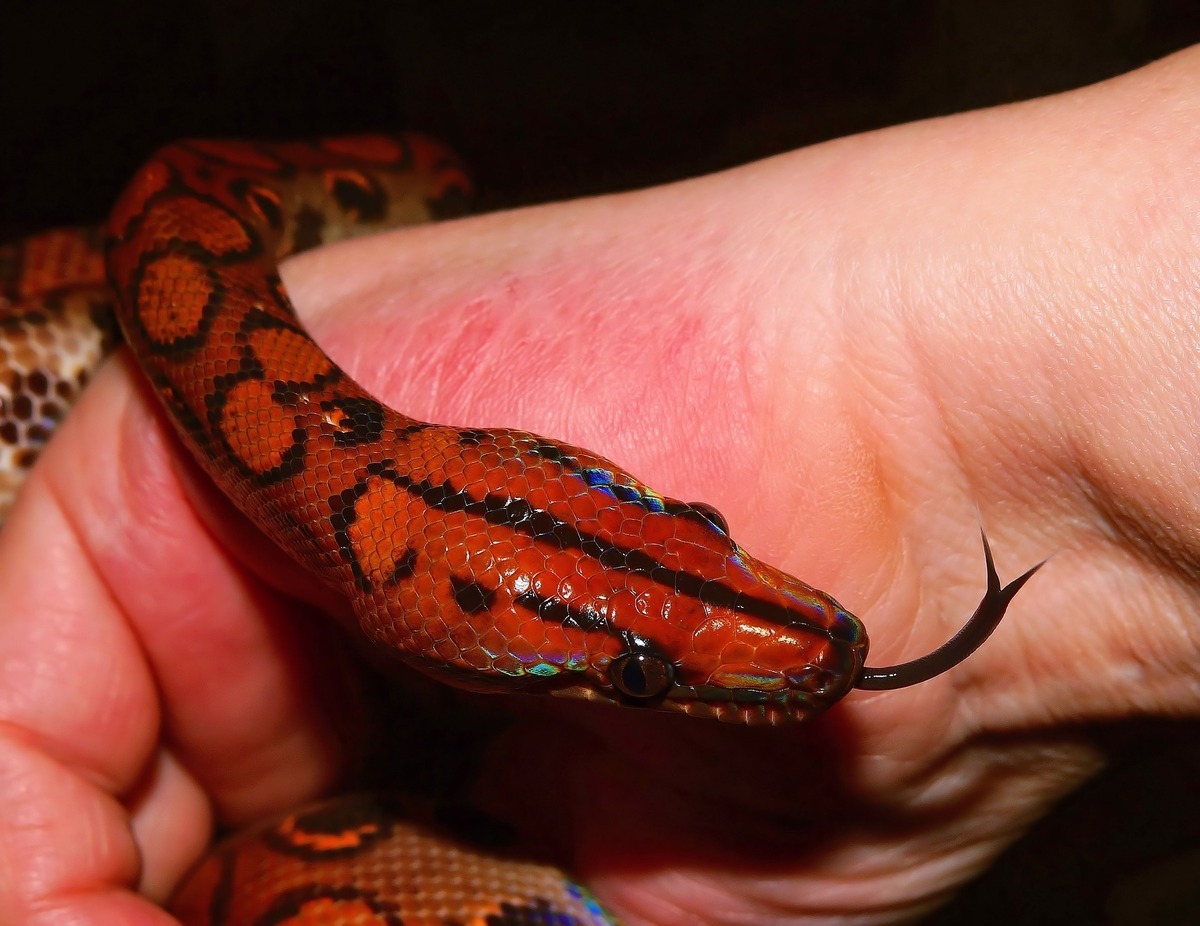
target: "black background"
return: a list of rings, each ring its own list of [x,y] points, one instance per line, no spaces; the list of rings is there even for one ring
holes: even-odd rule
[[[1200,2],[1117,0],[965,3],[953,0],[581,3],[252,2],[8,4],[0,31],[0,239],[57,224],[99,221],[127,177],[156,145],[183,136],[289,137],[419,128],[448,140],[473,167],[487,209],[656,183],[721,168],[832,137],[910,120],[1036,96],[1104,79],[1200,40]],[[1111,771],[1068,801],[930,923],[1200,924],[1200,737],[1194,724],[1103,731],[1115,757]]]
[[[484,208],[643,185],[709,171],[843,134],[1047,93],[1115,75],[1200,39],[1200,5],[1193,1],[1091,0],[974,3],[843,0],[824,2],[707,2],[450,4],[313,0],[184,3],[144,2],[7,4],[0,37],[0,234],[102,217],[124,181],[155,146],[183,136],[294,137],[401,128],[423,129],[452,143],[472,166],[485,193]]]

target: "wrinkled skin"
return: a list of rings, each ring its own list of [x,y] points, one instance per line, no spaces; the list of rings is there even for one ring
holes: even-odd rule
[[[1197,356],[1200,54],[1191,51],[1118,80],[1060,97],[842,140],[685,184],[393,234],[303,256],[285,268],[295,301],[329,351],[388,403],[431,420],[529,428],[597,449],[670,494],[717,504],[745,548],[833,594],[867,623],[875,665],[920,655],[953,634],[983,592],[977,525],[984,521],[1004,580],[1052,554],[991,640],[961,668],[911,690],[853,695],[808,726],[758,731],[573,702],[487,701],[524,719],[496,745],[492,793],[550,826],[565,857],[630,924],[896,922],[915,916],[952,892],[1100,765],[1087,722],[1197,714],[1198,410]],[[372,728],[351,672],[316,610],[339,608],[255,538],[186,464],[127,361],[110,364],[38,468],[0,541],[0,905],[16,923],[169,923],[154,905],[203,848],[212,818],[241,823],[321,792]]]

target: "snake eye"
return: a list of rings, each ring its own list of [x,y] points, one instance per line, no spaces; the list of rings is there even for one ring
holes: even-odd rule
[[[690,511],[699,515],[724,535],[728,536],[729,532],[729,526],[724,516],[713,506],[703,502],[693,502],[688,503]]]
[[[667,692],[674,682],[674,667],[659,656],[641,651],[626,653],[613,660],[609,667],[609,678],[615,688],[628,697],[638,699],[650,699],[659,697]]]

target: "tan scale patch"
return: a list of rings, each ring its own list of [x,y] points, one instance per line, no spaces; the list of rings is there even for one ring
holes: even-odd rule
[[[325,171],[323,175],[323,186],[332,206],[340,201],[334,192],[339,184],[350,184],[371,196],[375,192],[369,179],[362,171],[346,169]],[[339,240],[344,237],[353,237],[355,227],[363,219],[357,209],[341,209],[343,214],[342,219],[351,223],[346,230],[336,235],[336,239],[332,236],[327,240]],[[330,224],[337,226],[342,224],[330,216]]]
[[[0,525],[4,520],[18,489],[33,464],[111,346],[111,330],[96,323],[96,305],[109,299],[106,288],[85,288],[58,294],[51,305],[34,300],[15,307],[0,307],[0,420]]]

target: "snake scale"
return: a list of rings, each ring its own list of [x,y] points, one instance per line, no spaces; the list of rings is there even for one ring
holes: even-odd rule
[[[140,170],[114,207],[103,236],[104,274],[96,240],[81,232],[53,232],[0,250],[0,461],[11,491],[113,337],[102,309],[111,299],[124,336],[187,447],[223,492],[294,560],[350,601],[362,635],[429,675],[468,689],[536,692],[746,724],[795,722],[825,710],[854,688],[889,689],[921,682],[956,665],[986,639],[1033,570],[1001,587],[984,538],[988,585],[982,602],[958,635],[927,656],[897,666],[867,667],[868,638],[861,622],[829,596],[744,552],[715,508],[660,495],[613,463],[589,451],[522,431],[452,427],[416,421],[384,406],[340,370],[300,326],[277,272],[279,259],[322,242],[460,212],[471,185],[453,153],[423,136],[336,138],[310,143],[182,142],[161,150]],[[404,821],[388,798],[359,796],[309,808],[222,845],[184,882],[172,908],[184,923],[427,926],[612,923],[590,893],[557,870],[450,843],[434,831]]]

